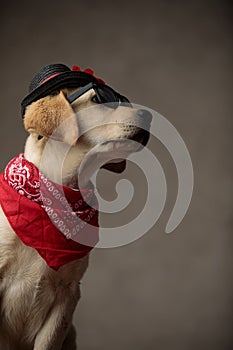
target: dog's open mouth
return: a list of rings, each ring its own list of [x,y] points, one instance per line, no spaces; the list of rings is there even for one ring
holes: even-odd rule
[[[125,170],[126,162],[126,158],[132,153],[140,151],[147,143],[149,139],[149,132],[139,128],[139,131],[129,138],[123,138],[111,139],[106,141],[101,144],[95,146],[84,158],[80,166],[79,171],[80,176],[83,177],[83,181],[88,178],[90,178],[95,171],[100,168],[103,168],[113,172],[120,173]]]
[[[131,153],[140,151],[148,142],[150,136],[149,132],[142,129],[141,129],[134,135],[128,139],[124,138],[125,139],[118,139],[107,141],[103,144],[109,145],[111,142],[114,150],[115,147],[116,153],[121,152],[123,151],[124,155],[124,157],[120,156],[120,153],[117,158],[113,159],[109,162],[108,162],[101,167],[102,168],[118,173],[120,173],[124,171],[126,166],[126,162],[125,159],[122,159]]]

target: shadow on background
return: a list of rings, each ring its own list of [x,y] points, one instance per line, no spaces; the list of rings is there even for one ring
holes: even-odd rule
[[[111,86],[136,103],[150,107],[165,116],[177,129],[183,138],[190,152],[194,168],[195,184],[192,202],[186,217],[173,234],[165,235],[164,230],[176,197],[177,189],[177,177],[174,165],[166,150],[157,140],[151,140],[150,147],[161,162],[168,182],[168,196],[164,212],[155,227],[143,238],[127,246],[115,249],[96,249],[91,256],[91,263],[82,285],[82,298],[75,316],[80,350],[129,350],[151,350],[230,349],[232,345],[232,223],[231,218],[232,202],[230,194],[232,189],[231,167],[232,153],[232,45],[230,9],[230,1],[140,1],[128,2],[119,0],[115,3],[106,0],[92,1],[49,1],[41,0],[37,2],[27,1],[12,1],[1,4],[1,106],[2,112],[0,133],[1,171],[10,159],[22,150],[26,138],[20,114],[20,101],[26,95],[29,83],[34,74],[45,64],[60,62],[71,66],[75,64],[85,68],[90,67]],[[119,178],[102,170],[98,176],[100,189],[108,198]],[[145,185],[135,187],[135,198],[143,198]],[[135,177],[135,169],[130,163],[124,176]],[[111,217],[103,214],[102,221],[110,225]],[[138,199],[135,204],[138,209]]]

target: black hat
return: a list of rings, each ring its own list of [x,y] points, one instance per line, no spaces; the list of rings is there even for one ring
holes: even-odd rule
[[[24,116],[25,110],[27,106],[39,99],[48,95],[58,89],[68,87],[80,87],[85,85],[91,82],[98,82],[105,83],[101,80],[93,76],[93,71],[89,69],[82,71],[77,66],[73,66],[73,70],[63,64],[52,64],[42,67],[41,69],[34,77],[31,82],[29,88],[29,94],[23,99],[21,103],[22,111],[22,116]]]

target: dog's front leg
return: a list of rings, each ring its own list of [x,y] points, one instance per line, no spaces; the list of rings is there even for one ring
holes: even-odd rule
[[[72,316],[75,308],[78,301],[79,297],[76,298],[63,298],[66,300],[62,300],[59,298],[53,306],[45,321],[45,322],[36,337],[33,350],[62,350],[62,345],[67,335],[70,330],[72,320]],[[72,348],[75,349],[75,338]]]

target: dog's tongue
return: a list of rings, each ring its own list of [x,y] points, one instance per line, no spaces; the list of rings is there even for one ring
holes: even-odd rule
[[[107,163],[100,168],[103,168],[110,171],[117,173],[121,173],[125,170],[126,166],[126,160],[123,160],[117,159],[113,162],[111,162]]]

